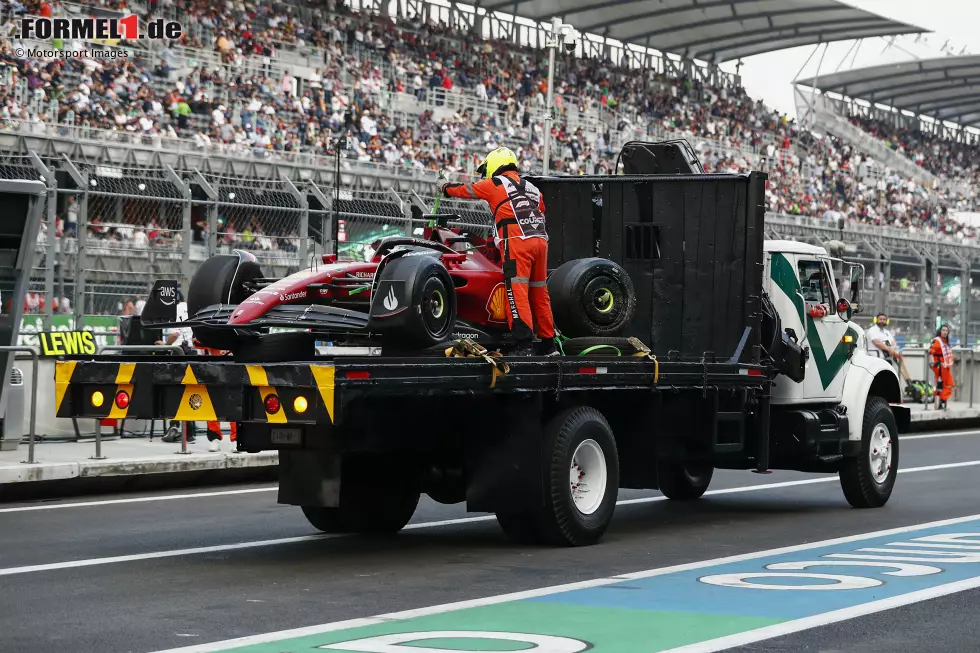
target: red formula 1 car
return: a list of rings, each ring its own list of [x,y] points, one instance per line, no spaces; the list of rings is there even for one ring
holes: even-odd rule
[[[382,349],[400,352],[432,348],[460,338],[469,338],[491,349],[497,346],[508,330],[506,312],[508,305],[499,252],[492,241],[446,226],[456,215],[432,217],[421,238],[394,236],[375,242],[371,261],[338,261],[335,255],[323,256],[322,263],[280,279],[265,278],[255,257],[244,251],[215,256],[203,263],[191,280],[187,301],[189,319],[181,326],[191,326],[200,345],[234,352],[238,356],[266,361],[311,355],[314,341],[331,341],[338,345],[382,344]],[[629,324],[635,308],[635,295],[629,276],[621,266],[602,257],[568,260],[550,275],[548,285],[557,327],[566,337],[615,336]],[[175,326],[177,281],[157,281],[141,317],[144,328]],[[288,335],[267,333],[272,326],[302,330]]]

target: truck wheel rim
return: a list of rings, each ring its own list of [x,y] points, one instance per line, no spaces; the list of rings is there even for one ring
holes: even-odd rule
[[[887,480],[890,474],[892,465],[892,437],[886,424],[880,423],[873,428],[870,440],[869,459],[872,476],[876,484],[882,484]]]
[[[572,499],[577,510],[583,514],[588,515],[594,513],[602,503],[605,494],[608,472],[605,459],[601,448],[595,440],[587,439],[580,443],[573,454],[569,472],[569,482]]]

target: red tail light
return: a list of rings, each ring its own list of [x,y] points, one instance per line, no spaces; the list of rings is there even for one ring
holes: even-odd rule
[[[127,408],[130,402],[130,397],[128,393],[124,390],[120,390],[115,397],[115,403],[118,408],[123,409]]]
[[[265,409],[267,413],[273,414],[277,412],[280,408],[280,402],[278,396],[274,394],[270,394],[265,398],[264,403]]]
[[[347,379],[354,380],[362,380],[370,378],[370,373],[366,371],[348,371],[345,375]]]

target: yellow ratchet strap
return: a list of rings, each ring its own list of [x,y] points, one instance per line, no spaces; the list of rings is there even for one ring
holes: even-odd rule
[[[656,357],[649,348],[638,339],[634,337],[628,338],[629,343],[633,346],[636,351],[633,355],[635,357],[642,357],[647,358],[654,363],[654,383],[657,384],[659,380],[659,362]]]
[[[490,352],[482,346],[470,339],[463,339],[455,341],[454,345],[445,350],[446,357],[453,358],[467,358],[471,357],[482,358],[491,365],[492,373],[490,388],[494,388],[498,377],[509,373],[510,367],[508,363],[502,359],[500,352]]]

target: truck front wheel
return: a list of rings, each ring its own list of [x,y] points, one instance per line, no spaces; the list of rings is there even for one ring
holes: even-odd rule
[[[861,449],[857,457],[844,460],[838,474],[845,497],[853,508],[874,508],[884,506],[892,493],[898,470],[899,453],[897,424],[894,416],[886,400],[877,396],[869,397],[863,416]]]
[[[669,499],[686,501],[700,498],[709,487],[713,474],[714,469],[710,465],[694,463],[679,463],[668,461],[659,461],[657,465],[657,476],[659,490]]]
[[[595,544],[602,537],[612,518],[618,494],[619,472],[617,448],[611,428],[600,412],[590,407],[576,407],[561,412],[548,423],[545,430],[546,455],[544,469],[545,506],[535,511],[519,513],[498,512],[498,521],[507,535],[517,542],[541,541],[555,545],[580,546]]]

